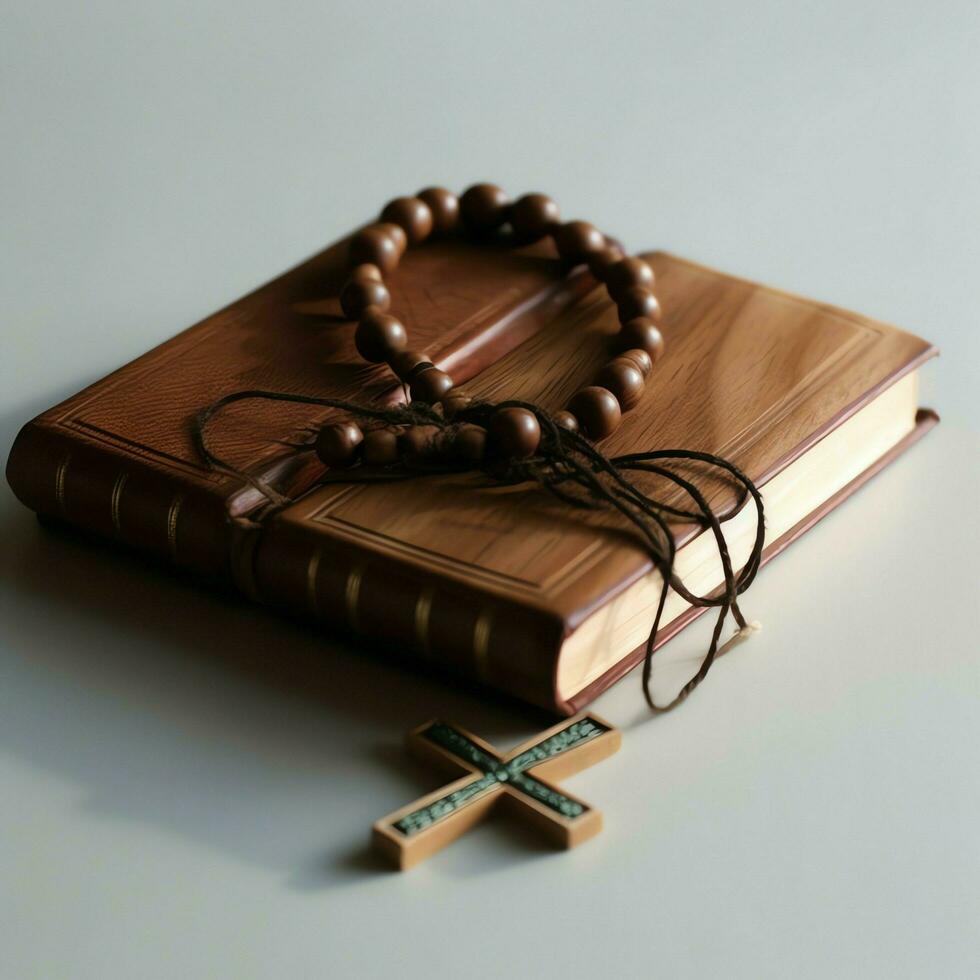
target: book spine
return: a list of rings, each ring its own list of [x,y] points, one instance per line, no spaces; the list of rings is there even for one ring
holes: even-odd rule
[[[18,499],[38,514],[114,540],[208,578],[228,577],[232,536],[220,499],[205,494],[189,482],[131,456],[124,456],[77,439],[35,421],[22,428],[9,454],[5,477]]]
[[[251,572],[235,574],[238,581],[252,580],[255,599],[319,623],[331,631],[355,636],[391,659],[448,672],[562,715],[571,709],[557,700],[555,685],[557,660],[564,637],[564,623],[554,615],[427,572],[415,564],[365,549],[345,540],[306,533],[298,526],[274,520],[262,533],[249,559]]]

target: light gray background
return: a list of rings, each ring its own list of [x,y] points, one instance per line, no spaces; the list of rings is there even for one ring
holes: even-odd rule
[[[977,348],[980,251],[980,9],[976,3],[585,3],[89,3],[3,3],[0,34],[0,420],[5,448],[24,420],[305,256],[372,214],[385,199],[429,183],[493,179],[516,192],[540,188],[637,248],[659,247],[901,324],[937,342],[944,357],[928,366],[925,399],[945,416],[939,430],[762,574],[746,605],[765,630],[716,669],[703,689],[677,714],[648,721],[634,676],[596,705],[627,730],[622,754],[569,783],[607,813],[605,834],[575,853],[554,855],[504,821],[482,828],[406,877],[382,872],[364,848],[370,822],[436,782],[401,758],[401,733],[432,714],[446,714],[505,744],[531,732],[541,719],[388,669],[260,610],[198,591],[133,562],[42,531],[3,487],[0,679],[0,977],[503,977],[973,977],[980,971],[977,595]],[[277,686],[213,655],[235,644],[260,659],[324,657],[325,682]],[[693,658],[705,642],[704,623],[677,641]]]

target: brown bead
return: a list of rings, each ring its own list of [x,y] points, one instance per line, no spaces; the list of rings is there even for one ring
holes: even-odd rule
[[[358,281],[368,281],[383,282],[383,277],[382,272],[376,265],[369,263],[365,263],[355,267],[351,273],[350,279]]]
[[[434,222],[432,211],[424,201],[417,197],[399,197],[388,203],[383,210],[380,217],[383,222],[393,223],[404,229],[409,244],[417,244],[425,240],[432,233]]]
[[[388,429],[376,429],[365,434],[361,450],[363,461],[370,465],[390,465],[398,460],[398,435],[395,431]]]
[[[437,455],[438,451],[438,440],[441,430],[434,426],[419,425],[408,427],[399,434],[397,443],[399,454],[410,460],[418,460]]]
[[[560,410],[553,416],[553,420],[557,426],[571,432],[575,432],[579,431],[579,423],[577,418],[570,412],[566,410]]]
[[[652,371],[653,366],[653,362],[650,355],[646,350],[638,348],[624,350],[617,359],[625,359],[632,363],[642,374],[645,379],[649,377]]]
[[[479,235],[486,234],[499,228],[507,218],[509,199],[501,188],[493,184],[483,183],[474,185],[467,189],[459,200],[461,216],[464,225],[469,232]]]
[[[340,297],[340,302],[344,315],[351,320],[358,320],[371,305],[385,312],[390,306],[390,293],[382,282],[368,279],[357,279],[351,278],[342,290]]]
[[[590,223],[576,220],[564,223],[553,231],[555,245],[561,257],[565,260],[578,263],[587,259],[589,255],[606,247],[605,237]]]
[[[472,424],[465,424],[459,428],[454,437],[452,446],[454,455],[463,460],[473,463],[479,463],[485,457],[487,433],[483,428]]]
[[[618,334],[613,339],[614,349],[624,351],[639,349],[645,351],[654,364],[662,356],[664,349],[664,339],[656,324],[648,318],[638,317],[625,323]]]
[[[421,365],[431,365],[431,362],[425,354],[409,350],[403,350],[388,359],[389,366],[399,379],[406,382]]]
[[[550,228],[560,220],[560,213],[557,204],[548,196],[537,193],[525,194],[513,204],[510,215],[510,221],[516,242],[522,244],[538,241],[548,233]]]
[[[457,414],[464,410],[472,404],[473,399],[469,396],[461,392],[451,392],[441,400],[444,416],[448,419],[454,419]]]
[[[654,282],[654,272],[648,263],[638,257],[628,257],[622,259],[609,269],[606,276],[606,281],[611,295],[615,300],[621,292],[636,286],[652,289]]]
[[[407,234],[404,228],[399,224],[392,222],[380,222],[375,226],[394,241],[400,259],[407,249],[409,243]]]
[[[361,230],[352,237],[349,246],[349,258],[351,266],[358,266],[364,264],[373,264],[385,275],[389,274],[397,267],[401,252],[395,239],[382,228],[376,225]]]
[[[617,399],[608,389],[597,386],[589,386],[578,391],[569,402],[568,409],[578,420],[581,428],[588,437],[594,440],[603,439],[617,428],[621,420],[621,408]]]
[[[637,317],[644,317],[650,319],[657,319],[660,314],[660,308],[655,296],[647,289],[643,287],[631,287],[618,295],[617,300],[618,315],[621,323],[625,323]]]
[[[318,458],[329,467],[346,467],[352,465],[356,460],[358,448],[364,438],[363,433],[359,426],[352,422],[325,425],[319,432],[315,444],[315,450]]]
[[[645,378],[639,369],[629,360],[622,358],[617,358],[604,366],[597,374],[595,380],[596,385],[606,388],[614,394],[622,409],[628,410],[634,407],[642,397],[645,385]]]
[[[460,216],[460,207],[458,197],[450,191],[440,187],[431,187],[420,191],[417,197],[426,203],[430,209],[433,219],[433,229],[436,234],[447,234],[456,230],[459,224]]]
[[[488,432],[494,451],[508,458],[522,459],[532,456],[539,446],[541,435],[540,426],[536,417],[531,411],[518,407],[504,407],[496,410],[491,417]]]
[[[355,346],[362,357],[369,362],[378,363],[389,360],[407,345],[407,335],[404,325],[395,317],[374,308],[369,308],[364,312],[355,333]]]
[[[448,374],[433,366],[413,373],[410,383],[411,400],[434,404],[439,401],[453,386],[453,381]]]
[[[601,282],[605,282],[610,269],[623,258],[623,252],[619,247],[607,244],[605,247],[589,255],[587,260],[590,271],[594,277]]]

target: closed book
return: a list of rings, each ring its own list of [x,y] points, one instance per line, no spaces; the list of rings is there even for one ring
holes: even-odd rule
[[[337,298],[346,270],[346,244],[342,241],[27,423],[11,450],[6,476],[18,497],[36,512],[103,534],[210,580],[229,579],[254,600],[319,621],[327,631],[350,633],[397,656],[458,674],[559,713],[573,713],[640,661],[661,585],[648,553],[612,514],[568,507],[532,485],[499,487],[476,473],[434,474],[396,482],[321,482],[323,468],[302,445],[335,412],[315,406],[249,400],[236,403],[216,419],[208,437],[217,454],[293,500],[272,514],[254,484],[203,463],[192,424],[200,409],[231,392],[257,388],[386,405],[406,397],[386,367],[366,365],[353,347],[353,324],[344,320]],[[919,338],[871,319],[728,276],[664,253],[652,253],[667,347],[640,402],[601,447],[609,455],[676,447],[717,454],[736,464],[761,488],[766,505],[767,561],[928,429],[937,417],[918,407],[917,368],[936,351]],[[414,341],[468,393],[487,400],[522,399],[556,411],[592,376],[618,323],[615,306],[584,268],[566,270],[546,244],[522,249],[452,241],[412,249],[389,281],[393,305]],[[677,522],[677,570],[695,593],[718,587],[723,574],[710,542],[697,526]],[[755,528],[749,508],[738,509],[730,486],[705,480],[702,487],[718,513],[732,512],[726,531],[736,565],[748,555]],[[672,592],[656,642],[663,643],[700,613]]]

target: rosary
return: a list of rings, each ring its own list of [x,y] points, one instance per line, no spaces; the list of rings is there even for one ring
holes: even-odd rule
[[[513,245],[528,245],[550,235],[562,260],[571,266],[585,263],[616,303],[621,327],[614,341],[616,355],[598,372],[594,384],[581,389],[553,419],[556,426],[601,441],[619,426],[622,413],[639,403],[647,379],[665,347],[657,322],[661,309],[652,291],[654,272],[643,259],[626,257],[621,247],[584,220],[561,223],[556,203],[544,194],[526,194],[511,204],[503,189],[491,184],[476,184],[459,197],[444,188],[427,188],[416,196],[395,198],[381,211],[380,221],[356,233],[349,245],[350,277],[339,296],[345,317],[358,321],[354,340],[359,354],[370,363],[386,363],[409,391],[413,403],[440,404],[445,418],[454,419],[472,403],[468,396],[453,392],[453,380],[423,355],[408,348],[408,334],[402,322],[388,312],[391,298],[382,278],[393,271],[407,248],[434,236],[463,232],[478,240],[498,233],[508,224]],[[521,460],[533,456],[541,443],[541,427],[534,413],[517,406],[502,406],[490,416],[487,427],[465,423],[452,431],[452,440],[438,439],[431,428],[409,427],[399,432],[380,427],[366,433],[353,421],[322,428],[316,443],[317,456],[329,467],[348,467],[361,460],[370,465],[390,465],[404,455],[416,457],[452,455],[476,464],[487,455]]]

